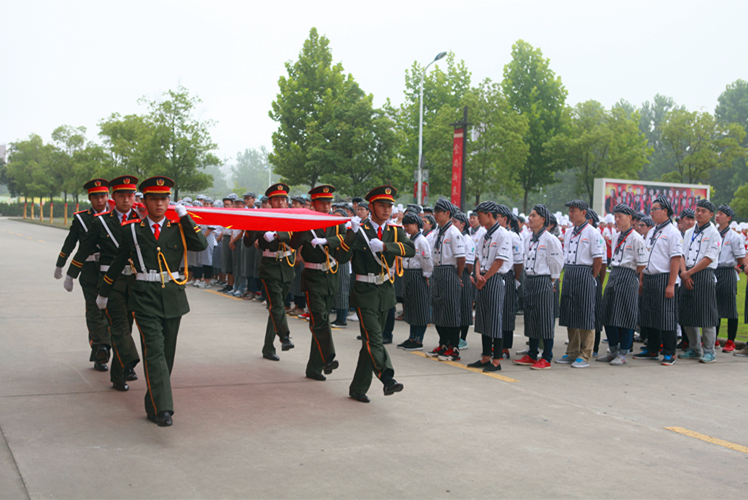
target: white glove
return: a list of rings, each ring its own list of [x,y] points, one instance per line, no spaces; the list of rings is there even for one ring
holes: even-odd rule
[[[59,280],[60,279],[62,278],[62,268],[60,267],[56,267],[54,273],[54,278]]]
[[[314,238],[311,242],[312,246],[316,248],[318,246],[323,246],[328,244],[328,240],[325,238]]]
[[[380,252],[384,250],[384,245],[382,241],[377,238],[370,240],[369,244],[370,244],[371,249],[375,252]]]
[[[362,221],[360,217],[356,216],[350,220],[351,226],[351,230],[355,233],[357,233],[360,227]]]
[[[515,289],[517,289],[521,286],[521,282],[515,279]]]
[[[68,275],[69,276],[66,276],[63,284],[64,288],[69,292],[72,292],[73,290],[74,285],[74,281],[72,277]]]
[[[108,301],[108,297],[103,297],[99,294],[96,299],[96,304],[98,308],[102,310],[106,309]]]
[[[187,211],[186,207],[182,204],[178,202],[175,206],[175,210],[179,218],[181,218],[187,215]]]
[[[270,231],[266,232],[265,231],[264,238],[267,242],[272,242],[276,237],[276,232]]]

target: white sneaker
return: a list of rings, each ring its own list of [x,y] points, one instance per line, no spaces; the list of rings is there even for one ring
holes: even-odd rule
[[[351,313],[353,314],[348,315],[347,320],[348,321],[358,321],[358,317],[356,313]]]
[[[204,281],[200,281],[198,285],[196,285],[198,288],[202,289],[206,289],[211,287],[210,284],[209,284]]]
[[[609,364],[615,366],[622,366],[627,364],[627,361],[625,356],[618,354],[615,359],[611,360]]]
[[[576,358],[576,359],[571,365],[572,368],[586,368],[590,366],[589,363],[582,358]]]

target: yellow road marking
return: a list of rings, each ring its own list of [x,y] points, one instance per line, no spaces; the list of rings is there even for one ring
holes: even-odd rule
[[[216,291],[210,290],[204,290],[206,291],[213,294],[217,294],[216,295],[228,298],[235,300],[242,300],[242,299],[228,295],[220,293]]]
[[[43,240],[37,240],[38,242],[45,243],[45,241]]]
[[[665,429],[684,435],[724,447],[747,454],[748,454],[748,447],[740,445],[692,431],[679,427],[666,427]]]
[[[32,237],[27,237],[27,239],[35,239]]]
[[[483,372],[482,369],[472,368],[460,363],[451,361],[441,361],[436,358],[432,358],[428,356],[422,352],[414,352],[413,350],[412,354],[429,359],[431,359],[439,362],[445,364],[476,373],[479,373],[486,376],[497,379],[507,382],[518,382],[518,380],[498,374],[494,372]]]

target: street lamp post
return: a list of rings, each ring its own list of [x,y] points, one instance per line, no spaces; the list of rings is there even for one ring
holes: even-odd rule
[[[422,150],[423,132],[423,119],[424,105],[423,100],[424,86],[424,82],[427,70],[433,64],[447,55],[447,52],[440,52],[424,69],[420,84],[420,109],[419,132],[418,168],[417,197],[417,203],[421,206],[423,201],[422,182],[423,154]]]
[[[269,187],[272,182],[272,178],[271,180],[272,173],[272,169],[270,164],[266,164],[268,165],[265,167],[268,171],[268,185]]]

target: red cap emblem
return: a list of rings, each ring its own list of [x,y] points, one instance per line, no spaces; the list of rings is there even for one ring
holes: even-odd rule
[[[163,186],[164,184],[164,180],[162,179],[158,179],[156,182],[158,186]]]

